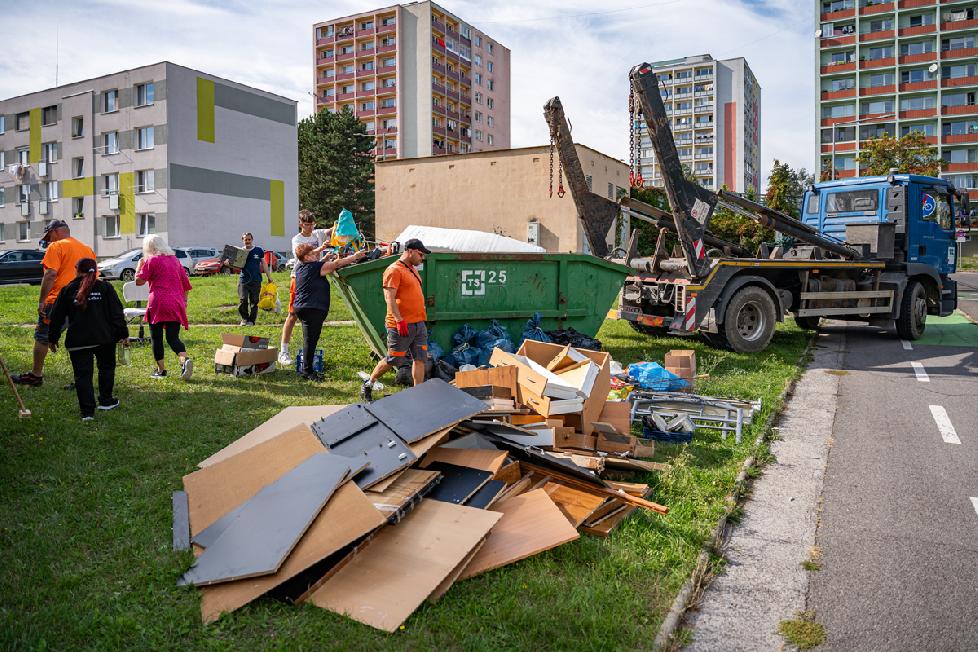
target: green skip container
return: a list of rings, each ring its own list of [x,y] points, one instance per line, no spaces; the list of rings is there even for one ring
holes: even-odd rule
[[[596,334],[622,287],[629,268],[586,254],[432,253],[419,270],[426,300],[430,342],[436,342],[446,353],[452,349],[451,338],[466,322],[478,329],[486,328],[492,320],[497,320],[506,327],[514,343],[518,342],[528,319],[538,312],[542,315],[542,328],[548,330],[572,327],[589,337]],[[339,269],[336,273],[339,279],[338,287],[356,322],[376,355],[386,356],[385,303],[382,288],[383,272],[396,258],[388,257]]]

